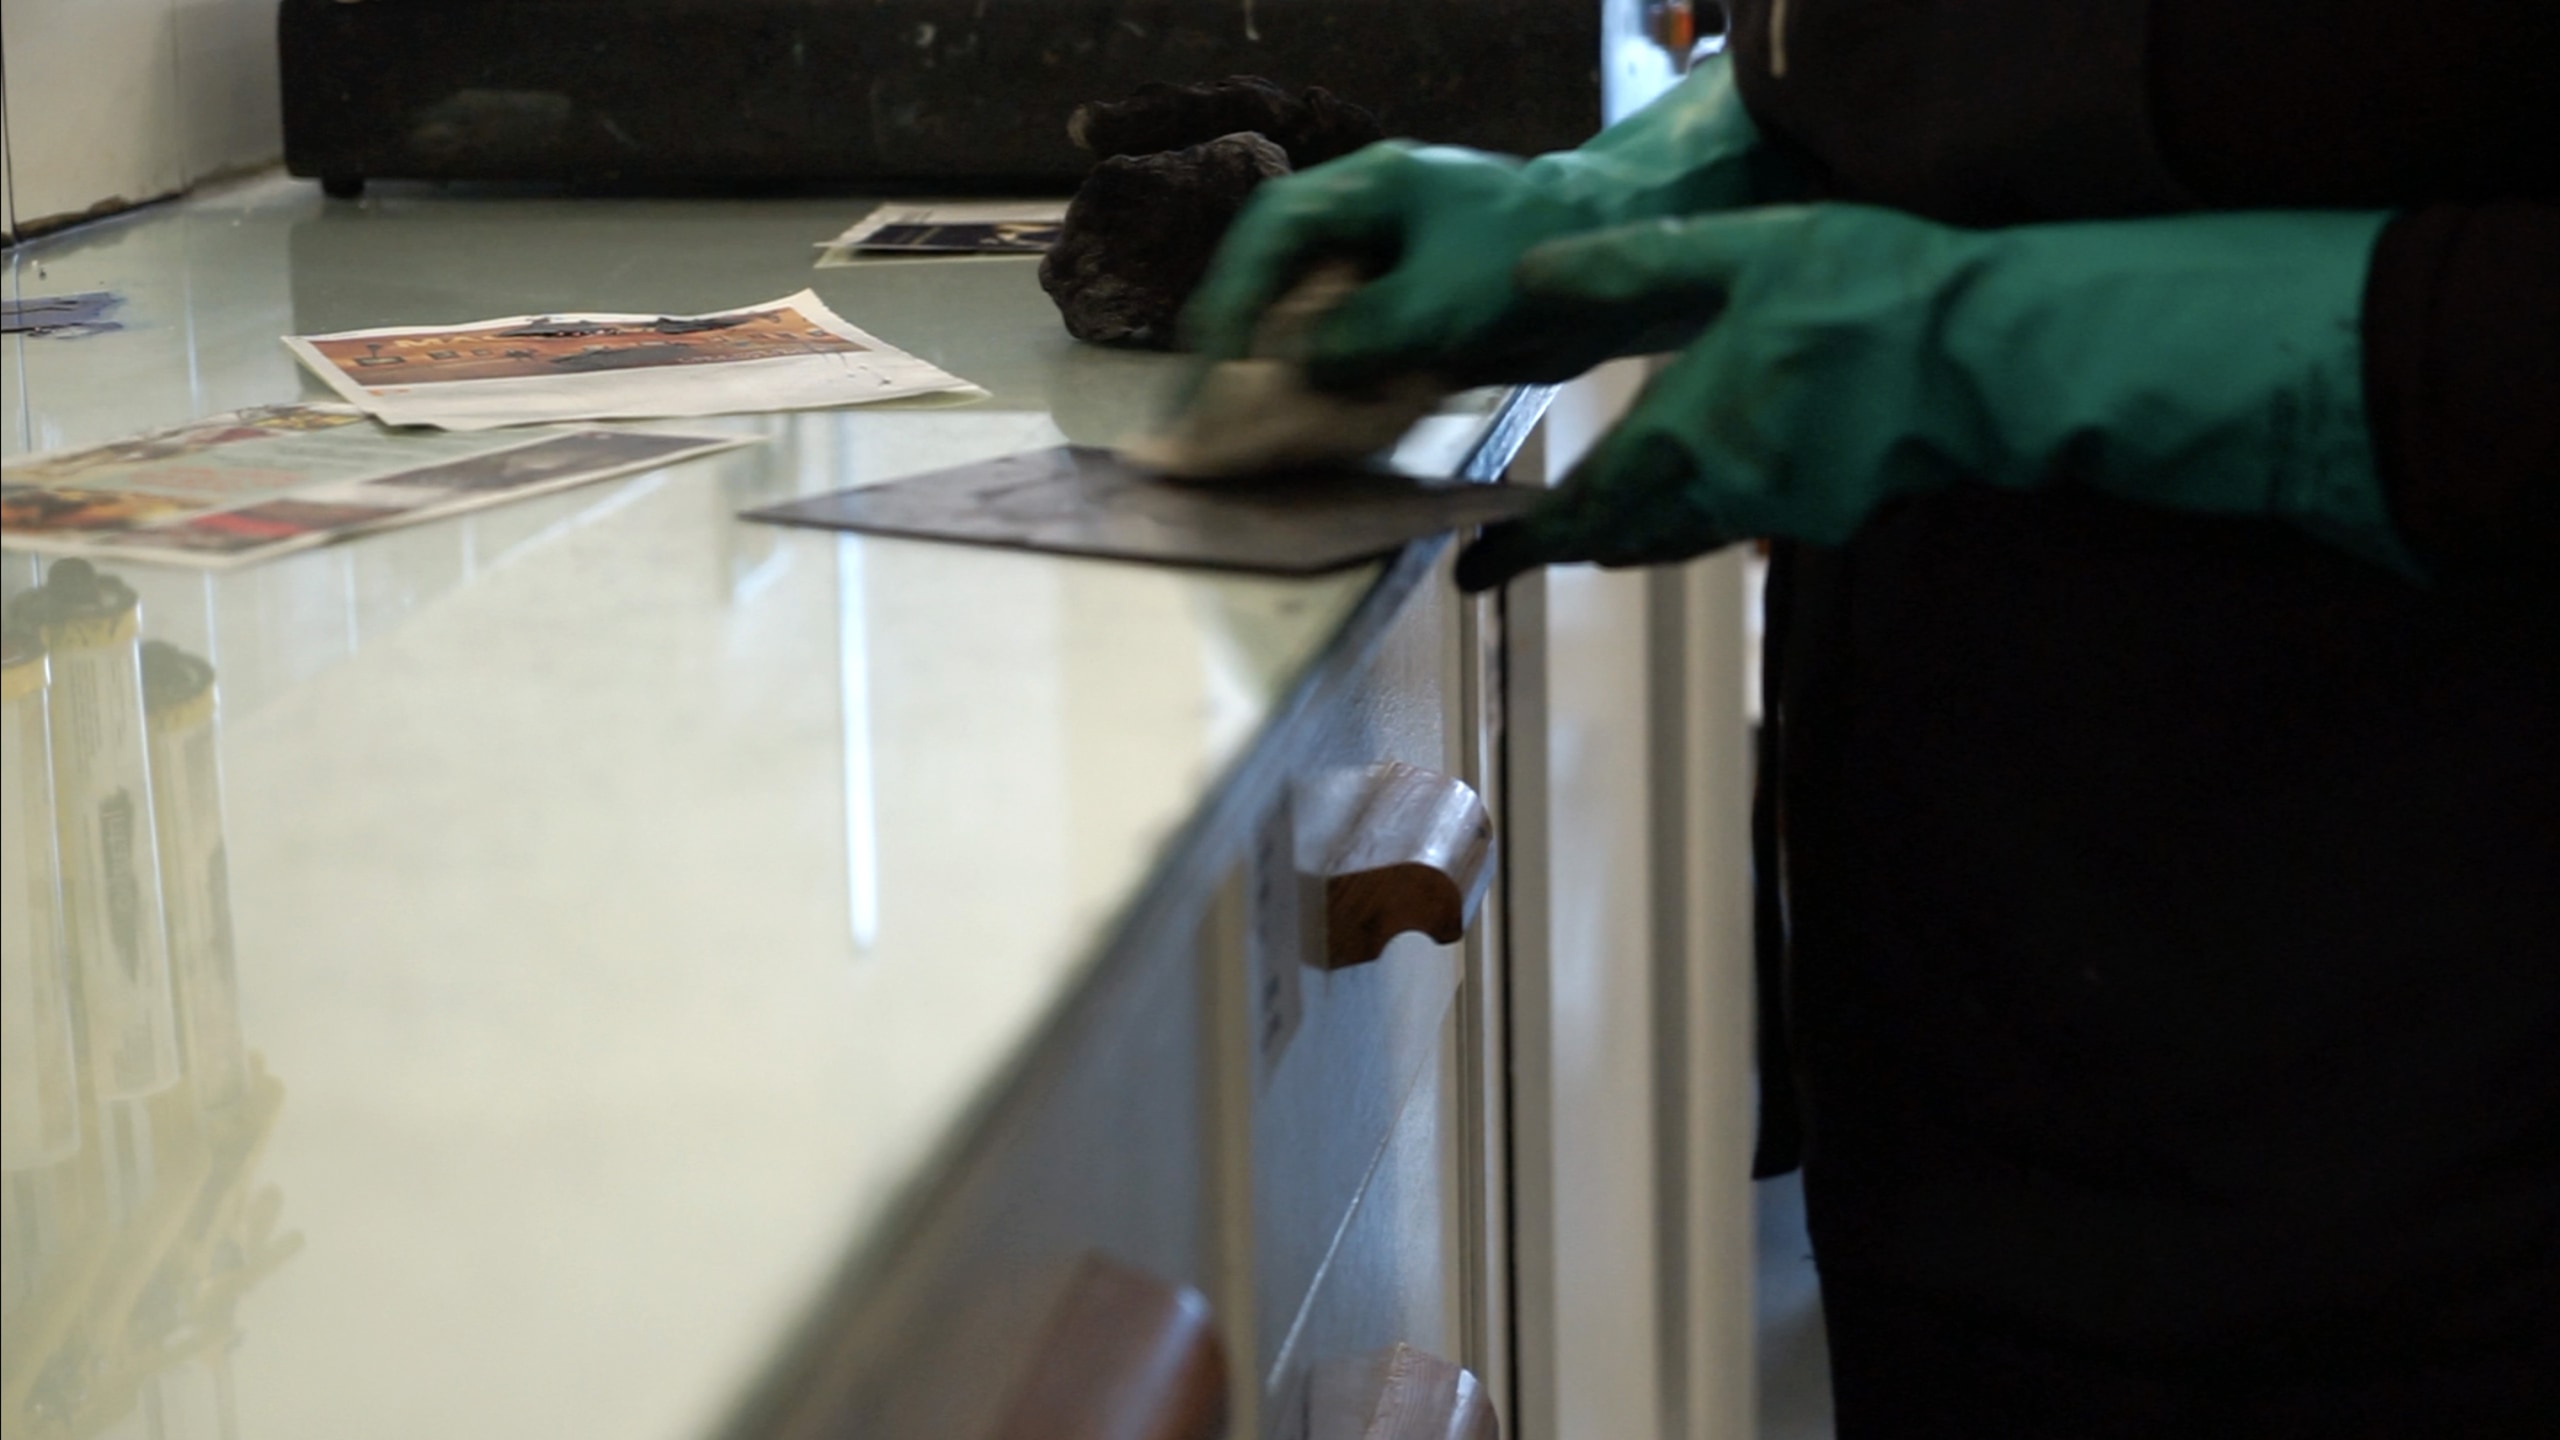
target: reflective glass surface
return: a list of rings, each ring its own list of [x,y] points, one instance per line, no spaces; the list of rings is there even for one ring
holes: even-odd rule
[[[8,296],[117,291],[111,332],[7,340],[0,422],[13,458],[249,405],[318,397],[278,335],[567,309],[698,313],[813,288],[850,321],[988,388],[991,400],[681,422],[760,436],[750,448],[220,574],[123,564],[67,599],[61,564],[5,555],[10,604],[48,649],[11,666],[7,714],[5,1394],[6,1434],[288,1440],[704,1436],[718,1426],[846,1255],[865,1246],[1096,956],[1167,846],[1373,580],[1373,571],[1288,583],[785,530],[734,520],[739,509],[1059,442],[1114,440],[1157,401],[1171,362],[1069,342],[1025,260],[977,259],[811,270],[815,248],[865,202],[505,199],[389,189],[358,205],[268,178],[9,251]],[[1481,404],[1421,428],[1399,458],[1416,471],[1449,470],[1483,425]]]

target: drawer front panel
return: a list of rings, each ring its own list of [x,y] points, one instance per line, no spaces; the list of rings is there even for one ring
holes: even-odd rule
[[[785,1379],[790,1413],[741,1433],[775,1433],[803,1440],[859,1435],[868,1440],[949,1440],[990,1434],[1013,1406],[1089,1258],[1098,1256],[1167,1284],[1209,1288],[1211,1204],[1205,1148],[1199,966],[1187,929],[1178,943],[1121,955],[1020,1077],[939,1191],[922,1199],[903,1236],[841,1287],[852,1299],[841,1314],[818,1322],[833,1338],[799,1374]]]
[[[1309,964],[1323,944],[1321,899],[1304,902],[1295,927],[1278,921],[1269,897],[1287,887],[1271,870],[1291,863],[1283,846],[1266,841],[1249,861],[1248,892],[1262,897],[1249,946],[1258,973],[1255,1003],[1287,1006],[1288,1015],[1256,1014],[1253,1030],[1263,1043],[1252,1120],[1252,1216],[1255,1245],[1255,1360],[1267,1393],[1284,1384],[1291,1337],[1332,1255],[1337,1257],[1364,1191],[1383,1186],[1446,1208],[1446,1187],[1399,1171],[1415,1158],[1388,1143],[1409,1108],[1436,1116],[1448,1103],[1448,1020],[1461,978],[1461,950],[1412,933],[1398,937],[1376,961],[1330,972]],[[1320,867],[1324,839],[1302,831],[1323,808],[1309,799],[1314,790],[1388,760],[1454,773],[1458,708],[1447,673],[1457,645],[1455,602],[1444,575],[1433,576],[1388,633],[1315,762],[1294,776],[1293,820],[1302,827],[1294,865],[1303,873]],[[1384,1279],[1436,1288],[1443,1257],[1428,1265],[1413,1251]],[[1284,963],[1293,950],[1301,961],[1291,973]]]
[[[1367,1356],[1399,1341],[1433,1354],[1454,1355],[1460,1350],[1458,1267],[1453,1263],[1458,1231],[1458,1127],[1452,1071],[1423,1086],[1400,1118],[1304,1303],[1271,1385],[1265,1440],[1299,1440],[1310,1375],[1324,1363]]]

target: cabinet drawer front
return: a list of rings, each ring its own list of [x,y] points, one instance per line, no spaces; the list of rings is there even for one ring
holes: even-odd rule
[[[1321,1368],[1355,1361],[1398,1343],[1437,1353],[1453,1353],[1459,1346],[1460,1321],[1454,1248],[1458,1242],[1458,1136],[1451,1074],[1440,1084],[1422,1086],[1388,1136],[1371,1178],[1343,1223],[1326,1263],[1302,1303],[1292,1340],[1271,1381],[1265,1440],[1297,1440],[1311,1382]]]
[[[993,1114],[930,1194],[916,1197],[893,1239],[855,1265],[838,1287],[842,1306],[815,1321],[822,1339],[776,1390],[786,1413],[744,1431],[808,1440],[944,1440],[993,1434],[1039,1385],[1043,1347],[1054,1344],[1061,1315],[1075,1315],[1097,1267],[1174,1291],[1205,1289],[1211,1261],[1197,958],[1187,928],[1178,942],[1120,953],[1008,1087]]]
[[[1429,1147],[1389,1145],[1408,1110],[1437,1117],[1447,1106],[1448,1021],[1461,976],[1461,950],[1411,933],[1397,938],[1372,962],[1329,971],[1317,967],[1324,942],[1321,897],[1298,905],[1295,925],[1284,922],[1270,896],[1287,894],[1287,879],[1269,872],[1293,864],[1302,875],[1316,868],[1329,837],[1299,833],[1296,848],[1266,839],[1249,858],[1245,892],[1258,898],[1248,944],[1258,974],[1252,1001],[1258,1007],[1285,1006],[1288,1014],[1251,1017],[1261,1047],[1251,1124],[1255,1363],[1267,1394],[1285,1390],[1306,1357],[1292,1341],[1330,1262],[1337,1265],[1365,1192],[1393,1192],[1445,1210],[1453,1200],[1436,1175],[1405,1174],[1406,1167],[1429,1163]],[[1272,826],[1312,823],[1315,791],[1390,760],[1446,772],[1455,770],[1457,708],[1447,672],[1456,647],[1455,604],[1444,579],[1436,576],[1412,600],[1383,641],[1315,760],[1293,777],[1291,815],[1273,815]],[[1407,1246],[1396,1267],[1366,1271],[1369,1281],[1428,1291],[1435,1306],[1451,1256]],[[1404,1305],[1411,1297],[1380,1295],[1377,1304]]]

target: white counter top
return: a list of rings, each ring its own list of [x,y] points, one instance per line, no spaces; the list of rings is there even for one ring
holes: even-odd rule
[[[566,309],[705,311],[814,287],[846,318],[993,391],[969,408],[884,408],[710,421],[766,437],[750,449],[224,574],[113,566],[143,594],[143,630],[213,661],[242,1032],[271,1083],[229,1112],[190,1110],[183,1084],[150,1101],[162,1188],[204,1192],[184,1223],[108,1225],[105,1254],[10,1249],[7,1435],[53,1433],[29,1417],[80,1390],[107,1434],[288,1440],[682,1440],[714,1431],[833,1273],[945,1151],[1093,961],[1182,830],[1376,581],[1376,570],[1284,583],[784,530],[734,521],[739,508],[1058,442],[1111,440],[1169,374],[1167,362],[1074,345],[1022,261],[976,260],[810,271],[813,250],[862,204],[476,198],[390,190],[356,207],[269,179],[9,252],[9,296],[116,289],[123,331],[84,339],[6,339],[7,453],[80,445],[218,410],[317,394],[275,342],[280,333]],[[1418,471],[1453,471],[1487,428],[1483,405],[1420,430],[1399,458]],[[57,1362],[86,1344],[86,1381],[21,1376],[22,1356]],[[157,1276],[155,1311],[110,1281]],[[267,1132],[245,1172],[221,1156]]]

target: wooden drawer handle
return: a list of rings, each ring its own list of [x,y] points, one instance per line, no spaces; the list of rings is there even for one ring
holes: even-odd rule
[[[1227,1375],[1223,1347],[1202,1295],[1101,1255],[1086,1256],[1048,1321],[1029,1366],[989,1440],[1215,1440],[1227,1431]]]
[[[1445,945],[1462,939],[1493,876],[1494,838],[1490,815],[1473,789],[1454,777],[1391,761],[1366,768],[1324,873],[1326,920],[1325,968],[1338,969],[1375,960],[1395,935],[1416,930]]]
[[[1310,1396],[1308,1440],[1500,1440],[1500,1422],[1481,1383],[1466,1369],[1400,1342],[1372,1355],[1321,1363],[1315,1367]]]

